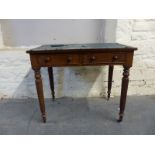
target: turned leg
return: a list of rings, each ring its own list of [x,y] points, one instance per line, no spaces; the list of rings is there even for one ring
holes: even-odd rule
[[[54,85],[54,81],[53,68],[52,67],[48,67],[49,81],[50,83],[51,93],[53,100],[55,100],[55,96]]]
[[[127,94],[129,79],[129,68],[131,67],[124,66],[123,76],[122,81],[121,95],[120,102],[120,109],[118,122],[121,122],[123,120],[123,116],[125,108]]]
[[[107,96],[107,100],[109,100],[111,92],[112,84],[113,71],[114,67],[113,65],[109,65],[109,69],[108,78],[108,87]]]
[[[40,72],[40,68],[36,68],[38,69],[33,69],[35,74],[35,79],[37,92],[40,106],[40,110],[42,114],[42,119],[45,124],[46,120],[45,107],[44,98],[43,89],[42,80]]]

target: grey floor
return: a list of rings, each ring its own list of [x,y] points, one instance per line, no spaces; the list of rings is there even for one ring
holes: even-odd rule
[[[37,134],[41,135],[45,134],[58,135],[96,135],[109,134],[113,135],[128,134],[155,134],[155,96],[141,96],[139,97],[133,96],[128,98],[124,121],[121,123],[117,123],[116,120],[118,117],[119,98],[118,97],[110,99],[109,103],[104,98],[80,98],[76,99],[72,98],[62,98],[58,99],[54,102],[50,99],[46,99],[47,123],[45,124],[41,123],[39,110],[38,103],[37,99],[16,99],[0,100],[0,134],[2,135],[13,134],[17,135],[22,134]]]

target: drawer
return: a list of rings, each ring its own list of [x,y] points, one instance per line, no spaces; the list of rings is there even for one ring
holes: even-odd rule
[[[55,54],[51,55],[49,54],[46,54],[42,55],[37,55],[37,61],[39,65],[44,67],[45,65],[45,67],[48,66],[67,66],[71,65],[72,66],[80,64],[80,62],[79,55],[77,54]]]
[[[97,65],[104,64],[109,64],[107,63],[116,64],[121,64],[125,62],[125,54],[117,53],[97,53],[93,54],[85,54],[81,57],[83,57],[82,59],[82,63],[85,65],[89,65],[93,64],[91,65],[95,64]]]

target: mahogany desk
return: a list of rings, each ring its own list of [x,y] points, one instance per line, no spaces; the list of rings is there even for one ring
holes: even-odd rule
[[[65,67],[74,66],[94,66],[109,65],[108,83],[108,87],[107,98],[109,99],[110,97],[112,82],[113,71],[114,65],[122,65],[124,69],[123,72],[122,84],[120,102],[120,108],[119,117],[118,121],[120,122],[123,120],[123,116],[125,108],[127,93],[129,78],[129,70],[132,66],[134,51],[138,49],[136,48],[116,43],[95,43],[93,44],[65,44],[47,45],[43,45],[43,46],[26,51],[26,52],[30,54],[30,58],[33,71],[34,70],[36,85],[37,92],[40,106],[40,110],[42,114],[43,123],[44,122],[46,122],[46,116],[44,99],[43,88],[42,80],[40,70],[41,67],[47,67],[48,69],[50,84],[51,91],[53,99],[55,98],[54,87],[53,68],[51,67],[58,67],[67,66]]]

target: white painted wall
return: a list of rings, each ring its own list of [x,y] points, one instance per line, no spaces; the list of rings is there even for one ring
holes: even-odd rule
[[[3,46],[3,38],[2,34],[1,23],[0,24],[0,48],[4,47]]]
[[[34,82],[33,73],[30,69],[29,57],[22,48],[15,49],[19,47],[23,46],[30,49],[30,46],[43,44],[54,43],[92,43],[108,41],[111,42],[114,38],[115,34],[113,29],[112,31],[109,23],[116,23],[111,20],[1,20],[0,23],[1,23],[3,38],[4,47],[10,47],[8,51],[3,49],[1,52],[0,59],[1,63],[0,68],[0,82],[2,83],[0,86],[0,91],[1,97],[13,97],[17,98],[28,97],[36,97],[36,92]],[[55,83],[56,95],[57,97],[66,96],[76,97],[97,96],[103,96],[106,91],[105,83],[106,79],[104,67],[75,67],[71,68],[54,68],[55,76]],[[51,97],[49,87],[47,72],[45,69],[42,69],[44,82],[45,86],[44,90],[45,92],[45,97]],[[104,35],[108,33],[104,31],[112,32],[105,37]]]
[[[68,19],[69,20],[62,19],[64,20],[58,19],[52,20],[48,20],[42,19],[44,20],[1,20],[1,26],[2,28],[4,45],[7,46],[28,46],[44,44],[63,43],[89,43],[100,42],[101,38],[100,34],[102,27],[102,20],[79,20],[74,20]]]
[[[116,42],[116,32],[117,20],[115,19],[108,20],[107,18],[107,20],[103,20],[103,23],[101,31],[101,42]]]

